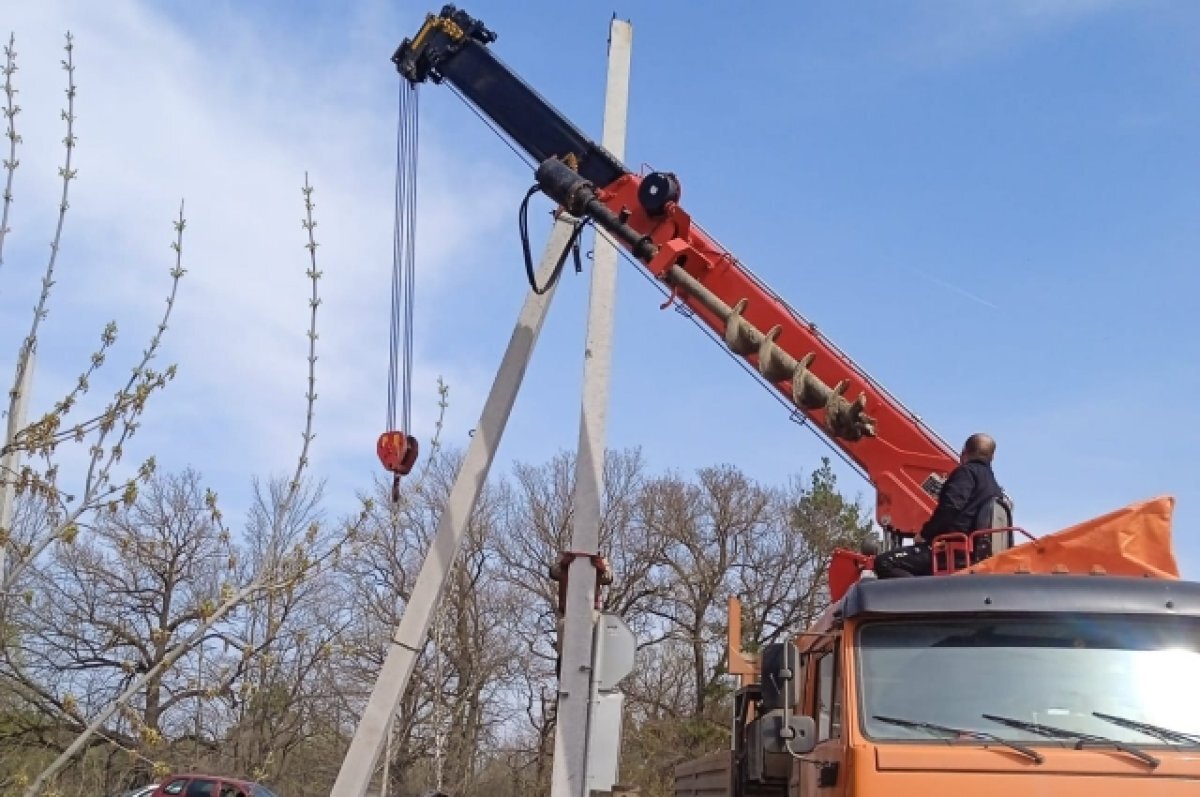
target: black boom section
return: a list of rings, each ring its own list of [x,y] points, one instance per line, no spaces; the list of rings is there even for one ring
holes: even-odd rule
[[[486,46],[497,38],[481,22],[448,4],[437,17],[431,16],[416,37],[403,43],[392,58],[399,72],[411,82],[447,81],[539,164],[551,158],[566,159],[573,155],[578,174],[598,187],[607,186],[628,172],[627,168],[614,156],[579,130],[565,117],[496,57]]]
[[[599,187],[609,185],[628,171],[615,157],[584,135],[568,120],[481,45],[469,41],[444,67],[442,74],[539,164],[550,158],[562,159],[571,153],[577,158],[579,175]]]

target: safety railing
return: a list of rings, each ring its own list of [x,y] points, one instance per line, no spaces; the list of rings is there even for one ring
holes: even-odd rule
[[[994,545],[981,545],[985,538],[1000,534],[1007,534],[1010,540],[1004,549],[1012,546],[1011,538],[1018,532],[1032,542],[1036,538],[1021,527],[1012,526],[996,528],[983,529],[968,533],[955,532],[938,536],[931,545],[931,549],[934,575],[947,575],[981,562],[998,552]]]

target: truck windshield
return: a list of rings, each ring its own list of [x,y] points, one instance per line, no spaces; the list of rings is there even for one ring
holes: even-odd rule
[[[1200,670],[1200,621],[1192,618],[1058,616],[921,621],[879,621],[866,624],[858,631],[860,702],[864,733],[874,739],[929,739],[922,730],[873,719],[880,715],[989,733],[1030,744],[1071,744],[1036,731],[1037,724],[1137,745],[1176,745],[1194,748],[1200,744],[1200,691],[1193,682]],[[997,722],[984,716],[1018,719],[1019,724]]]

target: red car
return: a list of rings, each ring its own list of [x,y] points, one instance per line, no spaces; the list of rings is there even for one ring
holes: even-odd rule
[[[277,797],[274,793],[260,784],[246,780],[214,775],[180,773],[166,777],[154,791],[152,797]]]

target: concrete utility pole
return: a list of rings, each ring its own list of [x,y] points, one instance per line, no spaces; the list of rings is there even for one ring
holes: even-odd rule
[[[388,653],[331,792],[332,797],[364,797],[391,724],[426,639],[450,571],[457,556],[472,512],[486,479],[556,288],[552,287],[540,295],[531,291],[526,299],[496,377],[425,558]],[[540,285],[545,284],[567,245],[576,221],[565,215],[556,221],[536,276]]]
[[[0,586],[4,583],[7,565],[7,554],[12,534],[11,527],[15,496],[15,478],[21,466],[20,452],[13,451],[5,455],[0,461]],[[35,363],[35,354],[30,350],[27,356],[15,399],[11,404],[3,443],[6,448],[24,427],[26,420],[26,409],[32,385],[32,379]]]
[[[585,353],[571,548],[577,556],[561,576],[568,579],[561,645],[560,677],[551,791],[552,797],[586,797],[593,670],[593,645],[597,616],[594,608],[597,570],[589,557],[598,553],[611,364],[613,317],[616,292],[617,249],[601,236],[596,235]],[[607,83],[602,145],[620,159],[624,158],[632,40],[632,24],[613,18],[610,27]]]

